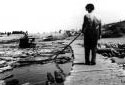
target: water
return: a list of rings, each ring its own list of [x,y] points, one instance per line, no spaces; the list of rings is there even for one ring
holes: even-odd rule
[[[61,70],[57,68],[57,65],[57,64],[53,63],[49,63],[47,64],[42,64],[44,65],[40,64],[35,64],[27,66],[16,68],[15,68],[11,71],[4,73],[4,75],[9,73],[15,75],[11,78],[5,80],[8,81],[12,79],[18,79],[20,84],[22,84],[28,82],[33,83],[31,84],[38,83],[42,83],[42,85],[44,84],[47,79],[46,74],[47,72],[51,72],[53,76],[54,71],[57,70]],[[70,71],[72,66],[72,62],[68,62],[70,63],[60,64],[58,64],[58,66],[63,70],[64,74],[68,75]]]
[[[54,77],[54,71],[59,70],[63,71],[64,74],[67,75],[70,73],[72,65],[72,62],[68,61],[70,62],[63,64],[57,64],[53,62],[52,64],[52,62],[50,63],[51,62],[44,64],[35,64],[19,67],[14,68],[13,70],[2,73],[0,73],[0,78],[1,76],[4,77],[5,75],[9,75],[11,74],[14,76],[5,80],[5,81],[9,81],[13,79],[15,79],[19,80],[19,83],[22,84],[29,82],[29,83],[34,84],[40,83],[40,85],[44,85],[44,84],[47,80],[47,72],[51,72]],[[39,42],[36,44],[36,48],[35,50],[31,48],[22,49],[18,48],[18,44],[17,43],[5,44],[1,44],[0,49],[0,53],[1,51],[0,56],[1,54],[0,58],[5,57],[6,62],[10,62],[6,59],[11,58],[13,59],[9,61],[12,61],[16,59],[16,58],[20,58],[20,56],[27,56],[25,57],[30,58],[32,56],[34,57],[35,55],[35,58],[39,58],[43,60],[46,60],[46,58],[48,59],[50,57],[50,54],[53,55],[53,52],[59,51],[61,49],[65,46],[65,43],[63,44],[57,41],[53,42]],[[60,54],[58,57],[62,56],[69,57],[72,59],[71,56],[72,58],[72,52],[70,48],[67,48],[65,51],[67,52],[64,54]],[[47,55],[48,53],[49,55]]]

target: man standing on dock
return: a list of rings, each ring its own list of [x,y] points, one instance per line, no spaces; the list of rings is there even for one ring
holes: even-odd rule
[[[101,22],[98,18],[97,20],[97,17],[93,15],[94,5],[90,3],[91,4],[87,4],[85,8],[87,9],[85,10],[89,13],[85,15],[84,18],[84,22],[82,28],[82,33],[84,33],[84,40],[85,54],[85,64],[88,65],[95,65],[96,63],[96,52],[98,39],[100,39],[101,31]],[[90,58],[90,51],[92,51],[92,57],[90,62],[90,60],[89,56]]]

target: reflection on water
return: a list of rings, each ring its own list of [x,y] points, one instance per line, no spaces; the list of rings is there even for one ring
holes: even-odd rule
[[[72,66],[72,62],[68,62],[70,63],[60,64],[53,63],[43,64],[35,64],[28,66],[27,66],[16,68],[11,71],[8,72],[12,74],[14,75],[13,77],[6,80],[7,81],[11,80],[12,79],[18,79],[21,85],[22,84],[28,82],[35,84],[36,83],[42,83],[42,85],[44,85],[45,81],[46,83],[47,77],[47,72],[50,72],[54,77],[54,72],[55,70],[59,70],[61,72],[65,75],[68,75],[70,71]],[[3,74],[7,74],[7,72],[5,73]]]

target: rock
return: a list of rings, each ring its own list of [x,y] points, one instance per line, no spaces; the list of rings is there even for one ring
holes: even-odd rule
[[[54,70],[55,80],[57,83],[63,83],[65,81],[65,77],[64,76],[61,72],[55,71]]]
[[[53,83],[55,82],[55,80],[51,73],[47,72],[47,76],[48,82]]]
[[[52,85],[51,82],[47,81],[46,80],[45,85]]]
[[[111,62],[114,63],[116,62],[114,58],[111,58]]]

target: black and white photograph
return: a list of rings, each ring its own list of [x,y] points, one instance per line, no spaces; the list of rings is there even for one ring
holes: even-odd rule
[[[125,0],[0,0],[0,85],[125,85]]]

